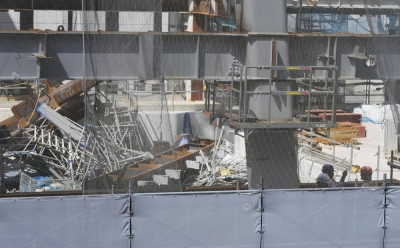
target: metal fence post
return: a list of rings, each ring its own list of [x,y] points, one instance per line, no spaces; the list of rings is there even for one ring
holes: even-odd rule
[[[0,177],[1,182],[0,187],[0,193],[6,193],[5,180],[5,163],[6,163],[4,159],[4,148],[1,148],[0,161]]]
[[[129,189],[128,193],[131,194],[133,193],[133,181],[131,180],[129,180]]]

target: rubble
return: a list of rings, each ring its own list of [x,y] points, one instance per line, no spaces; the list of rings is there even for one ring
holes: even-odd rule
[[[226,140],[223,140],[221,144],[214,147],[209,156],[205,156],[202,152],[200,152],[201,156],[195,158],[200,165],[199,174],[191,185],[195,187],[199,186],[226,185],[237,185],[238,183],[242,185],[247,185],[247,175],[246,158],[237,156],[232,152],[232,148],[233,144]]]

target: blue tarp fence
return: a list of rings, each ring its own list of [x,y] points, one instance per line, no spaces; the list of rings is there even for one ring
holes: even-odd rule
[[[0,239],[1,247],[86,247],[175,247],[335,247],[397,247],[400,242],[400,187],[377,188],[308,189],[220,192],[198,192],[113,195],[69,196],[29,198],[0,198]]]

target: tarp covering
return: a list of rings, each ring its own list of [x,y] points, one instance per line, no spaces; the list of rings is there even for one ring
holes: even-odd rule
[[[134,195],[133,200],[133,217],[132,222],[134,234],[132,247],[239,247],[259,247],[260,237],[260,194],[256,192],[251,193],[223,193],[179,195],[170,195],[154,194]]]
[[[362,114],[362,122],[371,122],[377,124],[381,124],[385,123],[385,119],[394,119],[394,112],[392,111],[398,112],[400,109],[400,105],[397,104],[393,105],[365,105],[365,104],[358,107],[354,108],[353,112],[356,113]]]
[[[129,247],[129,196],[125,195],[119,195],[117,196],[84,196],[52,197],[30,198],[8,198],[0,199],[0,247],[22,247],[59,248],[96,248]]]
[[[386,193],[383,187],[370,188],[314,189],[278,190],[227,192],[210,192],[166,193],[102,196],[77,196],[26,198],[8,198],[0,199],[0,247],[55,247],[60,248],[93,247],[136,247],[175,247],[297,247],[345,247],[349,248],[364,247],[397,247],[400,242],[400,218],[398,213],[400,205],[400,187],[389,187]]]
[[[383,210],[384,190],[380,188],[371,189],[363,188],[358,189],[338,190],[329,190],[325,191],[317,190],[304,191],[300,190],[286,191],[264,191],[264,206],[265,208],[263,220],[264,230],[264,247],[364,247],[381,247],[383,238]]]

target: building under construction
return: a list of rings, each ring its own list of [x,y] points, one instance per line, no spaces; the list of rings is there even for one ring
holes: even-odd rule
[[[396,64],[399,60],[400,6],[397,0],[374,1],[370,0],[67,0],[57,1],[24,0],[2,0],[0,4],[0,131],[1,164],[0,221],[0,240],[10,247],[396,247],[400,220],[395,213],[397,209],[400,160],[398,135],[399,111],[399,71]],[[331,164],[335,170],[332,180],[338,181],[348,171],[343,187],[316,189],[316,179],[324,164]],[[368,164],[379,186],[363,188],[359,168]]]

